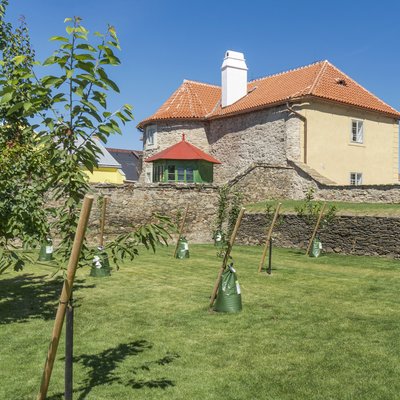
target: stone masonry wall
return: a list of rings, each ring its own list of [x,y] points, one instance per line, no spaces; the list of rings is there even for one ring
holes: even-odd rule
[[[146,222],[151,218],[152,213],[157,212],[169,216],[174,219],[179,212],[183,213],[188,203],[190,207],[184,234],[191,243],[210,243],[212,227],[215,216],[218,196],[216,186],[151,185],[100,185],[92,186],[93,194],[107,196],[110,200],[107,210],[107,220],[105,232],[106,240],[118,234],[130,231],[134,227]],[[333,225],[320,231],[319,235],[323,243],[325,251],[359,255],[381,255],[400,258],[400,245],[398,239],[400,235],[400,218],[339,216]],[[303,220],[295,215],[285,215],[281,224],[276,227],[274,234],[274,239],[277,246],[293,248],[305,248],[312,233],[312,227],[308,227]],[[256,245],[262,244],[265,238],[265,233],[269,222],[264,214],[252,214],[246,213],[242,222],[238,237],[238,243]],[[99,208],[94,205],[91,217],[89,237],[94,243],[98,242],[99,214]],[[171,244],[176,239],[174,235]]]
[[[246,169],[254,162],[262,162],[275,165],[286,166],[287,162],[286,145],[286,118],[287,112],[281,107],[277,107],[246,114],[210,121],[210,127],[207,134],[211,149],[211,154],[223,163],[214,167],[214,183],[224,183],[233,178]]]
[[[375,255],[400,258],[400,218],[368,217],[339,216],[333,225],[320,230],[318,235],[323,245],[323,251],[357,255]],[[273,236],[274,245],[281,247],[306,249],[314,227],[307,226],[303,220],[295,215],[284,215],[280,224],[275,228]],[[245,214],[238,234],[237,241],[242,244],[260,245],[265,243],[266,231],[270,223],[265,214]]]
[[[106,239],[116,235],[133,230],[134,226],[148,222],[154,212],[176,218],[178,212],[184,213],[187,204],[189,204],[189,209],[186,226],[184,233],[189,240],[196,242],[211,242],[211,226],[214,218],[217,199],[217,188],[212,186],[197,186],[169,185],[165,184],[144,186],[131,184],[123,185],[98,185],[92,186],[92,191],[96,196],[103,195],[109,198],[107,210],[105,234]],[[90,228],[90,235],[92,240],[96,241],[99,228],[99,208],[94,205],[91,217]]]

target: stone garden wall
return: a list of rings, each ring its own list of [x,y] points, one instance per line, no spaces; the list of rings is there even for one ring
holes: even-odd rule
[[[131,231],[134,227],[147,222],[151,219],[152,214],[157,213],[176,219],[178,212],[184,213],[187,204],[189,204],[189,210],[187,218],[187,228],[184,233],[188,239],[194,242],[206,242],[211,240],[211,224],[214,218],[215,208],[217,200],[217,188],[213,186],[177,185],[142,185],[127,184],[123,185],[92,185],[92,190],[95,195],[103,195],[109,198],[107,209],[107,220],[105,232],[106,239],[121,233]],[[92,240],[97,240],[99,224],[99,207],[95,204],[92,212],[90,226],[90,236]]]
[[[345,254],[362,255],[375,255],[400,258],[400,218],[368,217],[338,216],[332,225],[320,230],[319,236],[323,244],[323,251]],[[295,215],[284,215],[274,231],[273,239],[276,246],[290,248],[306,249],[314,227],[307,226],[302,219]],[[244,244],[259,245],[265,243],[266,231],[270,223],[265,214],[245,214],[238,235],[238,243]]]
[[[107,214],[106,239],[131,230],[136,226],[149,220],[154,211],[175,218],[178,212],[184,212],[186,205],[190,207],[184,234],[191,243],[210,243],[212,227],[215,215],[218,196],[216,186],[148,185],[97,185],[92,187],[95,195],[106,195],[110,200]],[[400,218],[338,216],[334,225],[326,229],[321,230],[320,235],[325,251],[345,254],[366,255],[379,255],[393,257],[400,257]],[[275,245],[290,248],[306,248],[312,228],[307,226],[297,215],[285,215],[282,222],[276,229],[274,235]],[[238,243],[245,244],[260,245],[264,240],[268,222],[265,214],[245,214],[238,236]],[[98,239],[98,231],[99,209],[95,204],[92,213],[90,227],[90,237],[95,243]],[[374,190],[369,193],[358,189],[361,197],[374,196]],[[271,177],[276,171],[272,168]],[[291,170],[283,170],[289,174]],[[286,190],[283,185],[281,189]]]

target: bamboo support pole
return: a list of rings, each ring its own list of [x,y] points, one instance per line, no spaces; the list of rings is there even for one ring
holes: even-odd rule
[[[108,200],[105,196],[103,199],[101,214],[100,227],[100,247],[103,247],[104,243],[104,234],[105,222],[107,203]]]
[[[214,286],[210,301],[210,309],[211,309],[213,305],[215,300],[222,275],[226,267],[230,254],[236,238],[239,227],[245,211],[245,208],[241,208],[240,212],[236,221],[236,223],[230,239],[228,242],[228,246],[224,256],[224,258],[219,272]]]
[[[311,238],[308,245],[306,253],[308,256],[312,245],[312,243],[315,237],[319,227],[321,221],[326,207],[326,203],[324,203],[320,213],[316,224]]]
[[[186,220],[189,208],[189,203],[186,208],[186,210],[181,223],[178,236],[177,241],[175,248],[174,254],[174,258],[176,257],[179,243],[179,241],[183,232],[184,227]]]
[[[259,272],[261,272],[264,264],[267,253],[267,252],[274,227],[277,220],[282,203],[278,203],[278,204],[275,211],[274,216],[268,231],[264,248],[259,266],[258,271]]]
[[[52,335],[44,368],[39,393],[36,400],[45,400],[46,398],[58,346],[67,307],[71,294],[76,271],[85,234],[93,201],[93,196],[87,194],[84,199],[83,204],[73,245],[67,269],[67,277],[64,282],[60,298],[54,325]]]

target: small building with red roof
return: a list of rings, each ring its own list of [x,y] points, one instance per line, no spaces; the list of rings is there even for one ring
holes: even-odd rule
[[[176,144],[180,152],[193,153],[187,150],[189,143],[221,163],[214,162],[214,183],[226,183],[248,170],[250,166],[259,163],[275,168],[301,170],[325,178],[325,182],[342,185],[379,184],[389,184],[398,183],[399,140],[398,125],[400,113],[363,87],[328,61],[323,61],[247,82],[247,66],[243,54],[228,50],[225,55],[221,70],[221,86],[186,80],[155,113],[139,123],[138,128],[143,131],[144,147],[143,157],[145,166],[141,179],[151,182],[159,177],[159,173],[153,173],[153,168],[163,160],[165,167],[167,162],[165,158],[152,158],[165,155],[164,151],[168,150],[169,163],[176,155]],[[187,141],[179,142],[182,131],[186,133]]]
[[[145,162],[153,164],[152,173],[152,182],[201,183],[213,183],[213,164],[222,164],[218,160],[185,140],[185,134],[182,134],[182,139],[181,141],[146,159]]]

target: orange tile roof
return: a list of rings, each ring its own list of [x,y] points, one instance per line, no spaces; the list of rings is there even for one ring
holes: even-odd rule
[[[160,108],[156,113],[139,123],[138,127],[141,128],[150,122],[168,119],[197,119],[202,120],[220,118],[225,116],[243,113],[284,103],[288,101],[309,97],[319,98],[382,113],[400,119],[400,113],[371,93],[326,60],[313,64],[248,82],[248,94],[233,104],[223,108],[220,106],[221,88],[217,86],[186,80]]]

